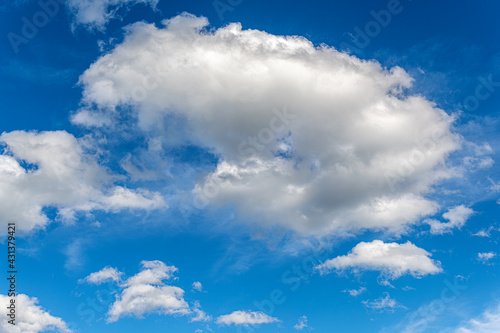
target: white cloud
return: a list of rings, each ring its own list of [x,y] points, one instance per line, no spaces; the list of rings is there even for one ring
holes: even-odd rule
[[[142,284],[150,284],[159,285],[163,284],[163,280],[173,278],[173,274],[179,270],[174,266],[168,266],[164,263],[158,260],[153,261],[141,261],[142,270],[137,274],[131,277],[124,282],[124,286],[130,286]]]
[[[400,308],[407,309],[396,301],[397,300],[392,299],[388,293],[384,293],[385,296],[381,296],[381,297],[372,301],[371,301],[366,300],[361,302],[368,308],[382,312],[392,312],[397,309]]]
[[[0,321],[0,332],[5,333],[34,333],[50,331],[67,333],[71,332],[66,323],[60,318],[53,316],[39,305],[37,299],[23,294],[18,294],[16,297],[16,304],[17,308],[16,317],[16,325],[8,324],[9,319],[6,314],[2,314]],[[0,295],[0,305],[2,309],[6,310],[10,303],[11,298],[6,295]]]
[[[491,167],[494,163],[494,161],[489,155],[493,154],[493,150],[487,142],[482,145],[478,145],[473,143],[467,142],[466,144],[468,152],[472,153],[472,156],[468,156],[464,157],[464,166],[469,169],[482,169]]]
[[[70,119],[73,124],[78,125],[89,128],[94,127],[100,127],[112,125],[112,121],[105,115],[95,112],[88,110],[79,110],[79,112],[71,116]]]
[[[124,274],[115,268],[110,267],[106,267],[104,268],[98,272],[91,273],[91,274],[78,282],[82,283],[84,282],[97,285],[110,281],[117,283],[121,280],[121,276]]]
[[[193,282],[192,287],[193,289],[201,292],[203,288],[201,282],[197,281],[195,282]]]
[[[415,288],[408,286],[406,286],[401,289],[404,291],[417,290]]]
[[[442,271],[439,262],[430,259],[431,254],[423,249],[416,246],[409,241],[403,244],[391,243],[385,243],[379,240],[374,240],[372,243],[362,242],[355,246],[349,254],[328,260],[322,264],[315,267],[322,273],[326,273],[335,270],[341,271],[346,269],[361,270],[370,270],[381,271],[384,278],[392,279],[396,279],[406,274],[410,274],[415,277],[419,277],[431,274],[436,274]]]
[[[212,31],[204,30],[208,23],[207,19],[184,14],[163,22],[165,27],[160,29],[151,24],[137,23],[128,27],[125,40],[95,62],[79,79],[84,91],[84,113],[92,108],[105,112],[116,112],[118,106],[131,106],[143,131],[160,131],[165,124],[161,120],[167,116],[186,119],[181,137],[177,138],[213,150],[222,159],[215,171],[197,184],[193,194],[214,205],[233,204],[247,216],[259,216],[263,224],[277,223],[305,234],[320,234],[371,229],[401,233],[422,218],[437,211],[438,205],[424,196],[438,180],[453,176],[446,164],[446,156],[459,147],[458,136],[450,132],[451,117],[421,96],[406,96],[402,91],[411,85],[412,79],[402,68],[385,69],[375,61],[365,61],[325,46],[316,47],[305,38],[294,36],[276,36],[257,30],[245,30],[237,23]]]
[[[478,261],[485,263],[489,262],[489,261],[497,256],[498,255],[494,252],[487,252],[483,253],[478,253],[477,258]]]
[[[463,205],[461,205],[451,208],[445,213],[441,216],[449,222],[444,223],[434,219],[429,219],[424,222],[429,224],[431,228],[430,231],[433,234],[438,234],[451,233],[453,229],[457,228],[459,229],[464,226],[466,222],[469,218],[474,212],[473,210]]]
[[[455,333],[495,333],[500,332],[500,305],[495,309],[490,310],[484,312],[480,318],[473,319],[461,327],[456,330]]]
[[[158,2],[158,0],[68,0],[67,5],[74,18],[74,26],[80,25],[90,30],[103,30],[104,28],[110,20],[118,17],[118,11],[126,10],[136,4],[143,4],[148,5],[155,9]]]
[[[491,237],[491,231],[493,230],[493,226],[491,226],[487,229],[483,229],[478,231],[477,233],[473,234],[473,236],[484,237]]]
[[[191,313],[188,305],[183,298],[184,290],[178,287],[172,286],[156,286],[145,284],[139,284],[128,287],[122,291],[118,300],[114,302],[108,312],[108,322],[114,322],[122,317],[131,315],[136,317],[141,318],[146,314],[157,313],[168,315],[185,315]]]
[[[235,311],[229,314],[220,316],[216,319],[218,324],[230,325],[234,324],[235,325],[246,325],[267,324],[276,322],[280,322],[277,318],[271,317],[262,312],[242,311]]]
[[[202,309],[201,311],[201,307],[198,301],[197,300],[194,304],[193,309],[195,316],[191,318],[191,322],[198,322],[202,321],[204,322],[209,321],[213,318],[211,316],[206,314]]]
[[[142,190],[135,190],[113,185],[113,177],[103,167],[99,166],[96,158],[89,152],[83,139],[78,139],[64,131],[42,132],[38,133],[34,132],[15,131],[0,135],[0,142],[7,147],[0,156],[0,219],[17,221],[18,230],[29,231],[35,228],[42,228],[50,221],[41,209],[48,207],[58,208],[58,217],[64,221],[72,221],[78,211],[88,212],[94,210],[116,211],[126,208],[153,209],[167,206],[159,193]]]
[[[177,267],[167,265],[160,261],[141,261],[142,270],[138,273],[125,281],[122,286],[124,288],[116,300],[109,308],[107,322],[114,322],[125,316],[134,316],[140,318],[147,314],[154,313],[158,313],[168,315],[186,315],[191,313],[188,303],[183,299],[184,290],[178,287],[165,285],[164,280],[173,278],[173,274],[177,271]]]
[[[358,289],[345,290],[342,292],[347,293],[349,293],[349,295],[355,297],[363,293],[367,290],[365,287],[361,287]]]
[[[308,327],[308,321],[306,316],[303,316],[298,319],[298,323],[293,327],[297,330],[301,330]]]

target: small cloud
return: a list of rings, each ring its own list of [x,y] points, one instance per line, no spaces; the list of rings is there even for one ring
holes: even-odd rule
[[[494,163],[494,160],[490,156],[493,152],[491,146],[487,143],[482,145],[478,145],[471,143],[466,143],[471,149],[472,156],[467,156],[463,159],[464,165],[468,167],[468,169],[482,169],[491,167]]]
[[[246,325],[267,324],[281,321],[276,318],[271,317],[260,311],[256,312],[246,311],[235,311],[229,314],[220,316],[217,319],[217,323],[229,326],[230,325]]]
[[[301,330],[308,327],[308,321],[306,316],[303,316],[298,319],[298,323],[293,327],[297,330]]]
[[[90,111],[86,109],[82,109],[70,116],[70,122],[74,125],[80,126],[88,128],[95,128],[107,126],[111,125],[112,123],[111,119],[107,116],[94,111]]]
[[[350,294],[348,295],[355,297],[363,293],[367,290],[365,287],[361,287],[358,289],[344,290],[341,292],[348,293]]]
[[[442,222],[435,219],[428,219],[424,221],[431,226],[430,232],[432,234],[438,234],[451,233],[452,229],[456,228],[461,229],[469,218],[474,212],[473,210],[469,208],[464,205],[461,205],[451,208],[445,213],[441,216],[449,222]]]
[[[192,286],[193,290],[195,290],[201,292],[203,287],[202,286],[201,282],[197,281],[195,282],[193,282]]]
[[[393,243],[385,243],[380,240],[375,240],[369,243],[367,242],[362,242],[355,246],[347,255],[341,256],[328,260],[314,268],[322,273],[328,273],[333,270],[342,271],[348,269],[355,271],[364,270],[380,271],[382,280],[380,283],[390,285],[388,281],[397,279],[404,275],[409,274],[415,277],[421,277],[430,274],[437,274],[442,271],[439,261],[435,261],[430,258],[431,254],[423,249],[416,246],[409,241],[403,244]]]
[[[105,27],[111,19],[119,18],[118,11],[123,9],[127,10],[134,5],[142,3],[143,4],[148,5],[155,10],[159,0],[101,0],[97,1],[93,0],[68,0],[67,5],[71,13],[74,17],[73,27],[78,26],[82,26],[90,30],[99,30],[103,31]]]
[[[86,283],[98,285],[103,283],[105,282],[112,281],[116,283],[117,283],[121,280],[121,276],[124,274],[115,268],[110,267],[106,267],[101,270],[97,272],[92,273],[88,276],[83,279],[79,280],[79,283]]]
[[[474,234],[473,235],[473,236],[482,237],[490,237],[491,235],[491,231],[493,230],[493,226],[491,226],[487,229],[483,229]]]
[[[488,179],[492,185],[488,188],[492,191],[495,192],[500,192],[500,182],[497,182],[490,178],[488,178]],[[499,200],[500,202],[500,199]],[[498,201],[497,202],[498,204]]]
[[[417,290],[415,288],[408,286],[406,286],[401,289],[404,291]]]
[[[158,260],[152,261],[141,261],[141,271],[119,285],[122,289],[116,298],[115,302],[111,304],[107,314],[107,323],[115,322],[123,317],[130,316],[141,318],[148,314],[155,313],[179,316],[188,315],[192,313],[187,302],[184,299],[184,290],[176,286],[165,285],[165,280],[174,279],[173,274],[179,270],[173,266],[169,266]]]
[[[101,224],[99,221],[96,221],[91,224],[91,225],[96,228],[101,228],[102,225]]]
[[[483,263],[487,263],[492,259],[496,257],[498,255],[494,252],[487,252],[483,253],[478,253],[477,258],[477,260]]]
[[[401,308],[405,309],[407,308],[399,304],[396,300],[392,299],[388,293],[384,293],[385,296],[383,296],[379,298],[372,301],[371,301],[366,300],[361,302],[368,308],[381,312],[394,312],[396,309]]]

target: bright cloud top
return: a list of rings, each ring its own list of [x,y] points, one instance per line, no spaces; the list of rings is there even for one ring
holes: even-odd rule
[[[216,170],[195,186],[195,201],[201,204],[234,204],[246,216],[260,216],[263,223],[277,223],[305,234],[319,234],[367,229],[386,230],[399,233],[425,216],[436,212],[438,204],[425,198],[425,193],[440,179],[452,176],[445,163],[447,155],[459,147],[457,136],[450,132],[451,117],[421,96],[406,96],[403,91],[411,85],[412,79],[402,68],[384,69],[377,61],[364,61],[326,46],[317,47],[301,36],[277,36],[257,30],[243,30],[240,24],[235,23],[214,31],[203,30],[209,24],[206,18],[184,14],[163,22],[165,27],[160,29],[151,24],[137,23],[128,27],[125,40],[113,50],[96,61],[80,78],[84,91],[84,118],[74,114],[73,122],[82,125],[94,126],[102,120],[92,122],[92,112],[100,119],[115,117],[117,106],[131,106],[142,130],[163,133],[158,124],[165,128],[171,127],[165,117],[185,119],[184,141],[208,148],[222,156]]]
[[[361,270],[368,270],[381,271],[383,276],[392,279],[396,279],[406,274],[410,274],[415,277],[419,277],[431,274],[436,274],[442,271],[440,266],[440,262],[430,259],[431,254],[423,249],[416,246],[409,241],[403,244],[391,243],[385,243],[379,240],[375,240],[370,243],[366,242],[362,242],[355,246],[349,254],[331,259],[316,267],[321,273],[325,273],[335,270],[341,271],[346,269]]]
[[[80,280],[80,282],[86,282],[92,284],[98,285],[103,283],[106,282],[112,281],[116,283],[118,283],[120,280],[123,273],[119,271],[115,268],[109,267],[105,267],[105,268],[98,272],[92,273],[84,279]]]
[[[18,294],[16,297],[16,303],[18,310],[16,314],[16,325],[12,325],[8,323],[9,318],[4,313],[0,322],[0,332],[5,333],[36,333],[50,331],[67,333],[72,332],[64,321],[60,318],[53,316],[39,305],[37,304],[38,300],[23,294]],[[11,298],[5,295],[0,295],[0,305],[3,309],[7,309]]]
[[[74,16],[74,25],[81,25],[91,30],[98,29],[103,31],[104,28],[111,19],[116,18],[119,10],[126,10],[130,7],[137,4],[143,4],[151,6],[154,10],[159,0],[68,0],[67,4],[70,11]]]
[[[433,219],[429,219],[425,221],[431,226],[430,232],[433,234],[438,234],[451,233],[454,228],[459,229],[464,226],[469,217],[473,215],[474,211],[464,205],[461,205],[451,208],[445,213],[441,216],[449,222],[441,222],[437,220]]]
[[[123,288],[116,300],[109,308],[107,322],[115,322],[122,317],[127,316],[134,316],[140,318],[147,314],[154,313],[158,313],[166,315],[186,315],[191,313],[188,303],[183,299],[184,290],[178,287],[165,285],[164,280],[173,279],[173,273],[177,271],[177,268],[156,260],[157,261],[141,261],[142,268],[140,272],[129,278],[120,286]],[[122,272],[113,272],[113,274],[108,274],[109,270],[104,269],[99,272],[90,274],[85,280],[89,280],[92,276],[98,281],[105,276],[121,276]]]
[[[19,229],[23,231],[29,231],[35,228],[45,226],[49,221],[42,209],[46,207],[54,207],[58,209],[58,217],[65,221],[72,221],[78,211],[86,212],[94,210],[116,211],[127,208],[149,210],[166,206],[161,194],[142,190],[133,190],[113,185],[113,176],[98,164],[97,160],[91,152],[85,139],[78,139],[65,131],[43,132],[39,133],[33,132],[15,131],[0,135],[0,143],[6,146],[0,157],[0,219],[7,221],[11,220],[16,221]]]
[[[229,314],[220,316],[217,319],[217,323],[229,326],[230,325],[245,325],[268,324],[278,322],[280,321],[276,318],[269,316],[262,312],[243,311],[235,311]]]

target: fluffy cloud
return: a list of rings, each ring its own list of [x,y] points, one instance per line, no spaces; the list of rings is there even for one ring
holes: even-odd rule
[[[74,25],[81,25],[91,30],[98,29],[102,30],[110,20],[116,17],[119,10],[127,9],[132,6],[138,4],[143,4],[151,6],[154,10],[159,0],[68,0],[67,5],[70,11],[74,16]]]
[[[159,313],[167,315],[186,315],[191,313],[188,303],[183,299],[184,290],[178,287],[165,285],[164,280],[173,278],[173,274],[177,271],[177,267],[167,265],[160,261],[141,261],[142,268],[140,272],[126,280],[121,286],[123,289],[115,302],[109,308],[107,321],[111,323],[125,316],[134,316],[140,318],[149,313]]]
[[[220,162],[214,171],[197,183],[193,194],[200,205],[234,204],[245,216],[255,216],[265,223],[277,223],[305,234],[319,234],[356,231],[368,229],[401,233],[425,216],[436,212],[438,205],[424,196],[439,179],[453,176],[446,164],[447,155],[459,148],[458,137],[449,130],[453,118],[421,96],[408,96],[405,92],[413,80],[401,67],[385,69],[377,61],[365,61],[323,45],[317,47],[301,36],[277,36],[257,30],[243,30],[240,24],[235,23],[213,31],[204,28],[209,24],[206,18],[183,14],[163,22],[163,29],[142,22],[128,27],[124,41],[94,63],[79,79],[84,89],[82,123],[97,124],[100,120],[93,122],[89,110],[93,109],[101,120],[105,113],[111,119],[118,110],[132,110],[143,131],[159,131],[166,136],[173,125],[164,119],[183,119],[174,126],[183,126],[180,140],[209,149],[220,156]]]
[[[75,114],[70,117],[71,122],[76,125],[80,125],[88,128],[95,127],[100,127],[113,125],[112,124],[111,120],[104,115],[99,113],[86,110],[79,110],[79,112]]]
[[[193,289],[201,292],[203,287],[202,286],[201,282],[197,281],[195,282],[193,282],[192,287]]]
[[[229,314],[220,316],[216,319],[218,324],[230,325],[234,324],[235,325],[246,325],[267,324],[276,322],[280,321],[276,318],[269,316],[262,312],[240,311],[235,311]]]
[[[364,301],[362,302],[366,307],[377,311],[384,312],[392,312],[397,309],[400,308],[404,308],[405,310],[405,307],[399,304],[396,300],[392,299],[388,293],[384,293],[386,295],[372,301]]]
[[[457,329],[454,333],[495,333],[500,332],[500,305],[497,308],[490,311],[486,311],[480,318],[470,320],[470,321],[463,326]]]
[[[485,263],[489,261],[498,255],[494,252],[487,252],[485,253],[478,253],[477,258],[478,261]]]
[[[117,283],[119,282],[123,273],[119,271],[115,268],[110,267],[106,267],[98,272],[91,273],[89,276],[79,281],[97,285],[110,281]]]
[[[18,310],[16,316],[16,324],[15,326],[8,323],[8,318],[4,313],[0,322],[0,333],[35,333],[48,331],[61,332],[67,333],[71,332],[67,325],[61,318],[55,317],[38,305],[38,300],[23,294],[18,294],[16,297],[16,302]],[[10,301],[10,297],[4,295],[0,295],[0,305],[2,309],[6,309]]]
[[[161,194],[142,190],[133,190],[113,185],[113,177],[97,163],[96,159],[88,150],[85,142],[64,131],[43,132],[39,133],[33,132],[15,131],[0,135],[0,143],[6,147],[0,157],[0,219],[16,221],[19,230],[26,231],[45,226],[49,221],[42,210],[46,207],[54,207],[58,209],[59,218],[63,220],[73,220],[76,212],[96,210],[117,211],[125,208],[144,209],[153,209],[166,206]]]
[[[433,234],[438,234],[451,233],[453,229],[457,228],[460,229],[474,212],[473,210],[463,205],[461,205],[449,209],[449,210],[441,216],[449,222],[444,222],[444,223],[434,219],[427,219],[425,222],[429,224],[431,228],[430,231]]]
[[[154,286],[146,284],[140,284],[128,287],[123,290],[118,300],[113,303],[108,313],[109,317],[107,322],[114,322],[123,316],[132,315],[141,318],[143,315],[155,312],[167,315],[185,315],[190,313],[189,307],[183,298],[184,290],[178,287],[172,286]]]
[[[157,260],[153,261],[141,261],[142,271],[126,280],[124,284],[126,286],[130,286],[142,284],[148,284],[161,285],[163,280],[173,278],[173,274],[179,270],[174,266],[169,266],[162,262]]]
[[[332,270],[337,270],[341,271],[346,269],[361,270],[373,270],[382,272],[382,276],[391,279],[396,279],[406,274],[410,274],[415,277],[419,277],[431,274],[436,274],[442,271],[439,262],[430,259],[431,254],[408,241],[404,244],[390,243],[385,243],[379,240],[374,240],[372,243],[362,242],[355,246],[349,254],[328,260],[322,264],[315,267],[323,274]]]
[[[107,267],[98,272],[93,273],[79,281],[94,284],[99,284],[106,281],[112,281],[117,282],[118,287],[122,289],[118,295],[115,302],[111,304],[107,314],[107,323],[115,322],[121,318],[127,316],[133,316],[141,318],[148,314],[155,313],[167,315],[192,315],[190,322],[210,321],[213,318],[202,310],[199,302],[195,301],[191,310],[188,304],[184,299],[184,290],[178,287],[166,285],[164,280],[175,280],[174,273],[179,270],[174,266],[169,266],[158,260],[153,261],[141,261],[141,271],[122,282],[121,277],[123,273],[114,268]]]

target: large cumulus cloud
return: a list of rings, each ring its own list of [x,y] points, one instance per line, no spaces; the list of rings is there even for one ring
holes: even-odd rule
[[[221,159],[215,170],[197,183],[194,190],[197,202],[215,204],[233,204],[240,210],[267,224],[278,224],[305,234],[358,231],[363,229],[382,230],[399,233],[425,216],[436,212],[439,205],[425,196],[436,182],[452,175],[446,164],[446,157],[459,147],[457,137],[450,130],[453,118],[421,96],[407,94],[405,89],[411,86],[412,78],[400,67],[385,69],[377,61],[364,61],[325,45],[315,46],[305,38],[294,36],[278,36],[257,30],[244,30],[237,22],[216,30],[208,30],[206,18],[183,14],[163,22],[162,29],[146,23],[137,23],[128,27],[125,40],[109,53],[98,59],[80,78],[84,91],[84,106],[72,121],[85,127],[110,123],[120,110],[131,110],[143,131],[157,131],[160,123],[166,136],[176,129],[163,122],[165,118],[183,119],[180,139],[213,150]]]

